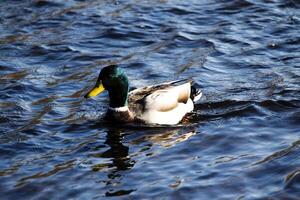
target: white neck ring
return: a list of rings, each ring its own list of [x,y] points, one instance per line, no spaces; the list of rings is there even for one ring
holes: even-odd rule
[[[115,107],[117,108],[108,107],[108,109],[113,111],[120,112],[124,112],[129,110],[128,107],[129,106],[124,106],[122,107]]]

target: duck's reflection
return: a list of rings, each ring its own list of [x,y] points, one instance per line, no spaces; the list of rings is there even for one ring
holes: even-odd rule
[[[161,148],[168,148],[187,140],[196,133],[194,128],[179,127],[181,128],[165,128],[143,129],[125,129],[109,128],[107,131],[106,139],[104,143],[108,145],[108,149],[103,152],[99,153],[96,157],[104,159],[109,159],[109,163],[103,164],[104,160],[99,164],[92,166],[94,171],[98,171],[107,172],[105,180],[102,181],[105,183],[106,196],[118,196],[128,194],[137,189],[135,184],[130,184],[132,180],[127,171],[131,171],[137,161],[133,160],[145,156],[151,156],[157,149],[156,147]],[[128,146],[125,145],[123,139],[130,134],[130,141],[128,141]],[[129,154],[129,148],[131,148],[132,153]],[[148,148],[148,147],[157,146],[154,148]],[[98,170],[94,170],[96,165]],[[145,148],[146,144],[147,148]]]
[[[150,141],[151,145],[149,146],[157,145],[166,148],[170,147],[187,140],[191,137],[196,134],[195,129],[191,128],[184,128],[169,128],[151,129],[140,131],[142,130],[130,130],[129,133],[127,134],[133,135],[132,140],[127,143],[137,146],[136,145],[140,143],[146,142],[148,147]],[[110,170],[113,172],[129,170],[134,166],[135,162],[129,154],[129,146],[125,146],[122,140],[124,136],[124,132],[128,132],[128,131],[120,129],[110,128],[107,132],[106,139],[104,143],[110,148],[100,154],[96,157],[106,158],[110,158],[110,163],[106,166],[114,170]],[[137,155],[140,149],[134,149],[138,152],[133,152],[133,155]]]
[[[135,162],[129,155],[129,147],[124,145],[122,142],[124,132],[119,129],[114,129],[112,128],[107,131],[106,139],[104,144],[108,145],[108,149],[101,153],[96,155],[95,157],[100,157],[103,159],[109,159],[109,163],[105,164],[102,163],[91,166],[93,171],[98,171],[107,172],[107,178],[101,182],[105,183],[104,187],[106,191],[104,196],[119,196],[129,194],[136,189],[127,189],[129,188],[123,189],[122,183],[123,175],[127,173],[125,171],[129,170],[133,167]]]
[[[109,149],[102,153],[102,158],[111,158],[112,160],[111,167],[115,167],[116,171],[127,170],[131,169],[134,165],[134,161],[131,161],[130,157],[128,156],[129,152],[129,147],[123,145],[122,140],[122,134],[121,130],[115,130],[111,129],[107,131],[106,141],[105,142],[109,147]]]

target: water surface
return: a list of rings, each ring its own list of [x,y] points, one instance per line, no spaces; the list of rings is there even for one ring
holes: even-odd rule
[[[236,0],[232,1],[200,0],[180,1],[172,0],[132,0],[126,1],[90,0],[82,1],[78,0],[56,1],[38,0],[26,1],[1,0],[0,5],[0,184],[0,194],[3,199],[228,199],[298,199],[300,195],[300,84],[300,29],[299,0]],[[101,68],[110,64],[117,64],[124,68],[133,87],[137,87],[180,78],[193,78],[203,90],[204,96],[197,105],[191,119],[191,124],[177,127],[158,128],[136,127],[124,127],[99,120],[106,110],[107,94],[102,95],[93,100],[83,100],[83,95],[94,83]]]

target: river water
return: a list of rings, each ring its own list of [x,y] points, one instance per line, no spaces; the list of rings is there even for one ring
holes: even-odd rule
[[[190,199],[299,199],[300,191],[300,2],[296,0],[191,0],[187,1],[171,0],[85,0],[31,0],[1,0],[0,6],[0,199]],[[82,97],[94,83],[101,68],[110,64],[118,64],[127,72],[132,88],[182,78],[193,78],[203,91],[203,96],[197,105],[189,123],[173,127],[123,127],[118,124],[107,124],[100,118],[105,112],[108,99],[107,92],[92,100],[86,100]]]

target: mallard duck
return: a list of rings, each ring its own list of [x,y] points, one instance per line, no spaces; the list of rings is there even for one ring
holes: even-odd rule
[[[109,106],[105,118],[110,121],[127,122],[131,122],[136,121],[150,124],[173,125],[179,123],[187,113],[193,111],[194,107],[194,102],[201,98],[202,92],[194,87],[191,80],[179,80],[140,88],[129,91],[129,82],[127,77],[123,70],[115,65],[110,65],[102,69],[95,85],[85,96],[85,98],[95,97],[96,96],[105,90],[107,90],[109,94]]]

